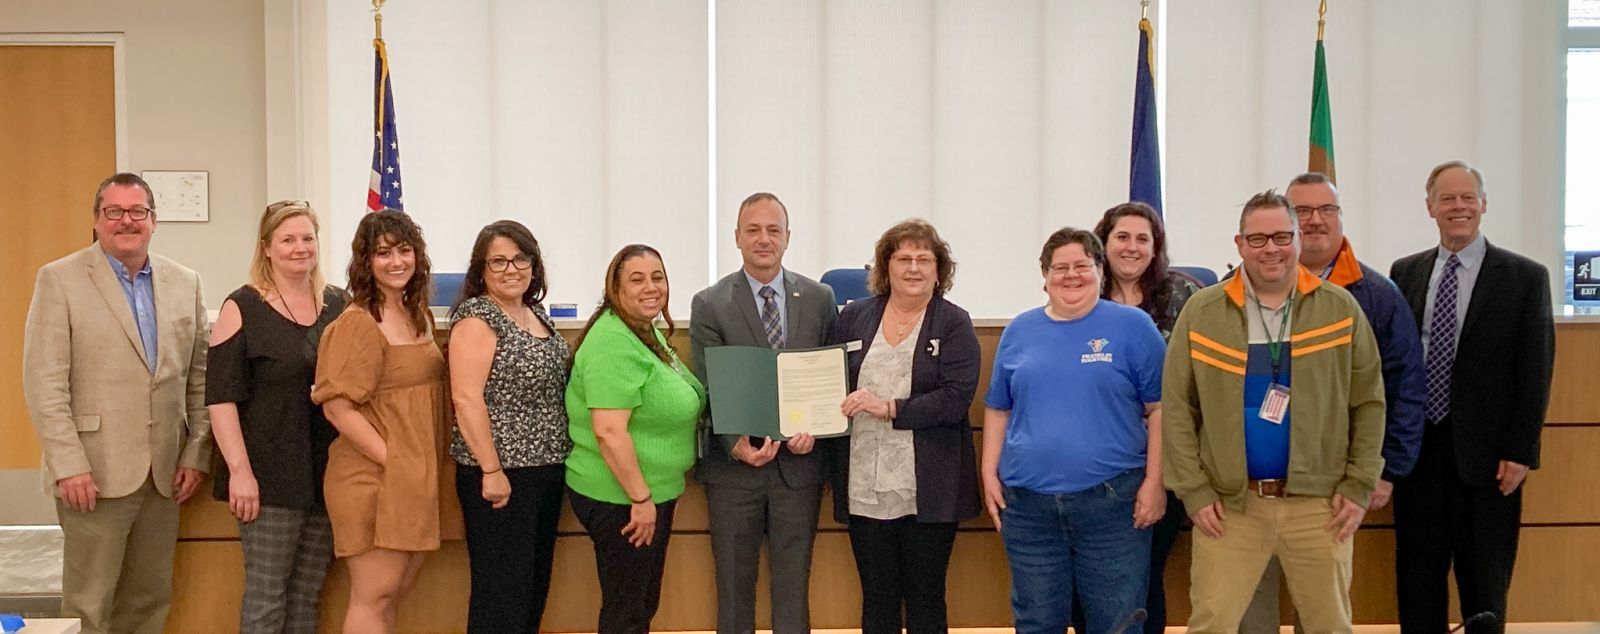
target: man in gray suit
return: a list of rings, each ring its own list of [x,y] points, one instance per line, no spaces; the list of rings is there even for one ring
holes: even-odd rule
[[[170,604],[180,504],[193,495],[210,461],[211,437],[204,393],[207,316],[197,274],[147,250],[156,225],[153,193],[139,176],[122,172],[105,180],[96,193],[94,211],[96,243],[40,268],[24,332],[24,391],[31,419],[40,439],[48,491],[57,496],[58,517],[64,536],[63,613],[81,620],[84,633],[162,633]]]
[[[772,629],[777,634],[809,633],[808,584],[823,478],[822,459],[813,452],[815,439],[800,433],[786,442],[741,436],[710,436],[696,472],[707,493],[718,598],[717,632],[747,634],[754,631],[755,590],[762,536],[769,538],[769,567],[771,574]],[[782,268],[782,260],[790,235],[786,207],[771,193],[756,193],[741,202],[734,237],[743,259],[743,267],[695,295],[692,302],[691,339],[698,375],[705,381],[703,354],[706,348],[729,345],[801,348],[821,346],[838,314],[831,288]],[[739,398],[712,392],[710,398]]]

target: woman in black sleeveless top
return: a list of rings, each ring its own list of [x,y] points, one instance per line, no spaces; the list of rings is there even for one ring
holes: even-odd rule
[[[325,284],[318,265],[317,224],[311,208],[302,201],[285,201],[268,206],[262,217],[248,284],[230,294],[211,330],[205,395],[217,445],[226,469],[215,469],[215,497],[226,502],[239,523],[246,572],[239,631],[243,633],[313,633],[317,630],[319,596],[332,556],[332,533],[322,499],[322,481],[329,445],[337,434],[310,398],[321,331],[345,308],[344,292]]]

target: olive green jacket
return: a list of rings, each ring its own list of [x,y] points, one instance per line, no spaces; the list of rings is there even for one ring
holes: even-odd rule
[[[1384,466],[1381,454],[1385,421],[1385,398],[1380,356],[1372,330],[1359,305],[1349,293],[1299,267],[1289,343],[1293,375],[1290,404],[1290,444],[1286,490],[1292,495],[1331,497],[1336,493],[1365,507]],[[1242,513],[1248,489],[1243,403],[1248,341],[1244,280],[1239,276],[1202,290],[1189,300],[1173,329],[1164,366],[1162,413],[1163,469],[1165,482],[1191,512],[1221,499],[1229,510]]]

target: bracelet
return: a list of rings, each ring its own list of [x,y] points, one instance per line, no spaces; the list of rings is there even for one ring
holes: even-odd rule
[[[493,470],[482,470],[482,475],[488,475],[501,472],[503,470],[503,466],[497,468]]]
[[[651,502],[652,497],[649,493],[642,499],[637,500],[629,498],[632,504],[643,504]]]

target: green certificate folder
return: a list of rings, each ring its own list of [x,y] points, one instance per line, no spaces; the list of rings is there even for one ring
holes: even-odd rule
[[[818,348],[781,350],[748,346],[725,346],[704,349],[705,365],[713,428],[715,434],[767,437],[784,440],[803,431],[819,438],[849,434],[849,422],[840,411],[840,406],[848,391],[845,347],[840,345]]]

